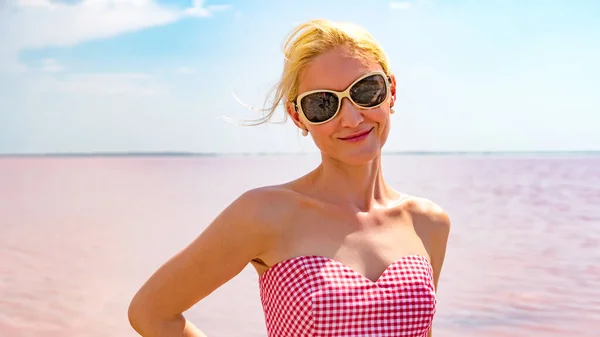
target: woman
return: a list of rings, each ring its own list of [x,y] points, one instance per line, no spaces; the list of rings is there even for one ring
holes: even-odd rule
[[[306,175],[285,184],[254,189],[243,194],[233,202],[188,246],[162,266],[143,286],[131,301],[129,319],[134,329],[143,336],[205,336],[181,314],[236,275],[251,263],[258,273],[261,298],[269,336],[429,336],[436,305],[436,289],[444,258],[450,224],[447,214],[433,202],[398,192],[384,182],[381,166],[381,150],[390,132],[390,119],[396,99],[396,82],[383,51],[370,35],[360,27],[315,19],[299,26],[290,36],[285,46],[285,66],[276,94],[276,99],[265,121],[271,116],[282,101],[289,116],[306,137],[309,132],[322,154],[322,163]]]

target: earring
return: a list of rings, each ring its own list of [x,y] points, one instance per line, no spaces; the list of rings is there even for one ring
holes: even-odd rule
[[[303,129],[302,134],[302,135],[306,137],[308,135],[308,131],[305,129]]]
[[[395,112],[394,108],[390,108],[390,114],[394,114]]]

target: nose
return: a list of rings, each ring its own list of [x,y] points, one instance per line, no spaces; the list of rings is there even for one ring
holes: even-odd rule
[[[344,98],[341,103],[340,111],[340,115],[341,123],[343,127],[354,128],[361,124],[364,120],[361,109],[355,106],[348,98]]]

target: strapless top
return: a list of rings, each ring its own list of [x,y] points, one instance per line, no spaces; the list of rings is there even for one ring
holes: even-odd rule
[[[432,268],[428,259],[420,255],[407,255],[389,265],[377,280],[373,281],[346,265],[328,257],[313,255],[307,255],[293,258],[277,263],[259,276],[260,296],[264,313],[268,337],[365,337],[369,336],[388,337],[426,337],[431,327],[436,308],[437,300],[435,293]]]

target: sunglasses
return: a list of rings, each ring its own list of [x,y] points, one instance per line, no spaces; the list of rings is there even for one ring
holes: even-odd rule
[[[342,99],[346,97],[354,104],[363,109],[373,109],[379,107],[389,96],[390,79],[383,71],[375,71],[362,76],[355,81],[345,90],[341,92],[330,90],[314,90],[305,92],[298,96],[296,100],[292,102],[296,111],[301,113],[312,124],[323,124],[333,119],[340,111]]]

